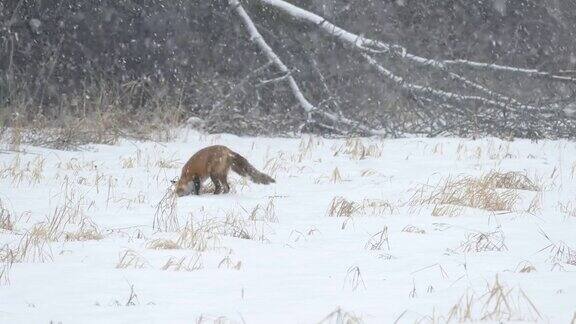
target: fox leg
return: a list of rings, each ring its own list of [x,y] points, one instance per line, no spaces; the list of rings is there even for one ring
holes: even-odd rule
[[[222,184],[223,188],[223,193],[228,193],[230,191],[230,187],[227,180],[227,176],[225,175],[220,175],[219,178],[219,182]]]
[[[194,177],[193,183],[194,185],[194,191],[195,195],[199,195],[200,189],[200,181],[199,177]]]
[[[215,189],[214,194],[220,194],[221,192],[221,185],[217,175],[213,174],[211,174],[210,177],[213,183],[214,183]]]

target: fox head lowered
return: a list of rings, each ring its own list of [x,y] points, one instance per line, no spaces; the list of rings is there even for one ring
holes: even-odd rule
[[[171,180],[172,184],[176,185],[175,186],[175,191],[176,195],[180,197],[192,194],[193,193],[197,195],[199,195],[200,185],[200,181],[195,179],[194,181],[191,181],[187,183],[181,179],[177,179],[179,180]]]

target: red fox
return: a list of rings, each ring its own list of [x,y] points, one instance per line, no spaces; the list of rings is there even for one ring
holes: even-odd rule
[[[209,177],[214,184],[215,188],[214,194],[227,193],[231,190],[227,181],[227,176],[230,169],[242,176],[248,176],[254,182],[260,184],[268,184],[276,182],[273,178],[255,169],[244,157],[224,146],[218,145],[205,147],[193,155],[184,166],[180,177],[177,181],[173,181],[176,186],[175,191],[178,196],[183,196],[193,193],[199,195],[202,182]]]

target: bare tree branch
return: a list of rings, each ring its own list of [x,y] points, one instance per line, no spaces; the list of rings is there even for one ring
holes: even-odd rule
[[[338,38],[343,41],[351,44],[364,50],[374,52],[385,52],[390,49],[388,44],[379,41],[366,38],[362,36],[347,31],[331,23],[325,18],[306,10],[291,4],[285,1],[277,0],[259,0],[262,2],[280,9],[297,19],[304,20],[317,25],[317,26],[331,35]]]
[[[305,97],[290,72],[288,68],[276,54],[270,46],[266,42],[241,4],[238,0],[229,0],[229,4],[236,12],[243,22],[251,38],[271,62],[282,72],[287,75],[286,81],[287,80],[291,89],[297,100],[306,113],[309,114],[316,109]]]
[[[429,87],[422,86],[407,82],[401,77],[396,75],[384,67],[371,56],[363,52],[362,55],[380,74],[396,84],[403,89],[430,97],[434,97],[443,101],[460,102],[470,101],[501,108],[508,108],[507,103],[489,99],[479,96],[465,95],[436,89]],[[523,108],[534,109],[541,111],[544,109],[524,105]]]
[[[463,82],[465,85],[475,89],[491,97],[495,97],[508,104],[517,106],[520,108],[526,107],[525,108],[533,110],[534,109],[538,109],[537,107],[525,104],[522,103],[515,99],[491,90],[476,82],[474,82],[458,74],[453,72],[449,72],[449,75],[452,79]]]
[[[478,69],[489,70],[502,71],[514,73],[525,74],[534,77],[552,80],[554,81],[571,82],[576,82],[576,78],[571,77],[567,76],[556,75],[552,73],[538,70],[534,69],[528,69],[509,66],[487,63],[476,62],[472,61],[459,59],[460,60],[446,60],[440,61],[446,66],[461,66]]]
[[[576,82],[576,78],[565,76],[555,75],[551,73],[533,69],[529,69],[464,60],[436,60],[416,55],[408,52],[404,47],[395,44],[393,45],[380,41],[367,38],[353,33],[331,23],[326,18],[291,4],[282,0],[259,0],[261,2],[281,10],[294,18],[310,22],[319,26],[322,30],[335,37],[347,43],[364,50],[372,52],[392,53],[403,59],[409,60],[418,65],[422,65],[444,70],[451,66],[462,66],[476,69],[480,69],[496,71],[503,71],[512,73],[528,75],[534,77],[543,78],[556,81]]]
[[[312,122],[312,113],[316,113],[334,123],[341,123],[370,135],[384,135],[384,131],[373,130],[357,122],[344,117],[333,114],[319,109],[307,100],[287,66],[283,62],[270,46],[268,45],[248,14],[244,9],[239,0],[229,0],[228,2],[242,20],[252,40],[260,49],[267,58],[284,74],[283,78],[288,81],[291,90],[297,100],[307,115],[307,122]]]

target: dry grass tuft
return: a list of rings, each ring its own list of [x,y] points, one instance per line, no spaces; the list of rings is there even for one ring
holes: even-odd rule
[[[93,162],[89,163],[81,161],[77,158],[72,158],[70,159],[64,163],[65,162],[58,162],[57,167],[59,169],[69,171],[76,171],[89,170],[94,168],[94,164]]]
[[[202,315],[195,320],[195,324],[230,324],[235,323],[235,322],[224,316],[216,316]]]
[[[311,158],[314,150],[323,145],[322,138],[313,136],[309,136],[306,138],[302,138],[299,144],[298,153],[292,155],[291,160],[296,163],[300,163],[307,159]]]
[[[24,234],[15,248],[7,244],[0,248],[0,262],[7,264],[10,264],[24,262],[46,262],[52,260],[52,252],[49,246],[49,239],[44,233],[32,230]]]
[[[177,240],[165,239],[161,238],[152,240],[147,243],[146,248],[160,250],[183,249],[188,249],[200,252],[214,249],[220,246],[220,236],[217,222],[212,220],[196,222],[190,221],[182,228],[178,230],[179,234]]]
[[[515,272],[522,273],[527,273],[536,272],[537,270],[534,265],[529,262],[525,261],[521,261],[517,266],[515,270]]]
[[[383,248],[384,244],[385,244],[388,251],[390,251],[390,246],[388,232],[388,227],[384,226],[382,230],[375,234],[371,236],[367,243],[365,245],[365,249],[370,250],[379,250],[377,251],[383,250]]]
[[[542,315],[532,301],[521,288],[510,288],[500,283],[497,276],[494,282],[487,284],[486,292],[479,296],[468,292],[460,297],[457,303],[450,309],[446,315],[439,315],[435,314],[421,318],[417,323],[435,323],[466,322],[492,322],[496,323],[509,322],[538,322],[543,320]]]
[[[442,143],[438,143],[433,147],[432,154],[437,155],[443,155],[444,153],[444,144]]]
[[[98,228],[86,215],[84,209],[87,204],[83,197],[78,197],[75,188],[68,187],[68,182],[66,182],[62,194],[64,195],[63,204],[56,207],[52,213],[46,217],[44,221],[36,223],[23,237],[18,247],[15,249],[21,257],[18,262],[29,259],[33,261],[44,261],[51,258],[51,253],[45,252],[48,242],[65,241],[75,241],[98,240],[103,237]]]
[[[547,251],[549,254],[548,260],[552,262],[558,264],[566,264],[576,266],[576,250],[572,248],[563,241],[557,242],[549,242],[551,243],[540,251]]]
[[[411,225],[408,225],[402,229],[402,232],[418,234],[426,234],[426,232],[425,230],[415,226]]]
[[[380,216],[393,214],[398,209],[389,202],[384,200],[366,199],[362,200],[360,203],[348,200],[343,197],[334,197],[326,213],[330,217],[343,217],[366,216]]]
[[[85,219],[75,231],[65,232],[64,235],[64,241],[82,241],[97,240],[101,240],[103,237],[97,225],[86,219]]]
[[[491,232],[480,232],[476,233],[468,234],[465,239],[456,250],[460,252],[467,253],[472,253],[492,251],[501,251],[508,250],[505,244],[505,237],[503,232],[499,228],[497,231]]]
[[[482,179],[482,181],[488,183],[489,187],[500,189],[512,189],[532,191],[537,191],[541,190],[540,186],[539,186],[533,181],[527,177],[524,173],[511,171],[503,173],[495,171],[492,171],[486,175]]]
[[[170,159],[160,158],[160,159],[156,161],[155,166],[159,168],[174,169],[180,168],[181,166],[181,164],[178,159]]]
[[[268,199],[268,203],[264,206],[259,205],[259,204],[255,206],[253,210],[249,212],[245,210],[244,211],[249,215],[249,219],[253,221],[264,221],[268,222],[277,223],[278,222],[278,218],[276,214],[275,201],[274,196]]]
[[[484,295],[480,297],[483,303],[480,318],[481,321],[512,321],[516,320],[521,321],[536,321],[542,318],[541,314],[523,290],[519,288],[515,289],[506,287],[499,282],[498,277],[496,277],[495,282],[487,287],[487,291]]]
[[[349,201],[342,197],[335,197],[332,201],[328,210],[327,215],[331,217],[352,217],[359,208],[358,203],[351,201]]]
[[[11,282],[9,277],[11,269],[15,261],[12,257],[11,255],[4,255],[5,251],[6,252],[4,248],[0,249],[0,285],[7,285]]]
[[[121,165],[123,169],[130,169],[136,167],[137,163],[137,162],[135,157],[127,157],[125,158],[121,158]]]
[[[133,205],[143,204],[146,203],[146,197],[144,193],[140,191],[133,197],[115,197],[112,201],[120,207],[120,208],[124,208],[128,210],[132,208]]]
[[[530,190],[537,190],[537,186],[522,174],[513,172],[503,173],[491,172],[487,175],[479,178],[467,177],[463,177],[454,179],[450,177],[442,181],[435,187],[430,190],[423,186],[417,190],[410,200],[410,206],[429,204],[435,206],[432,214],[435,216],[455,216],[460,215],[463,209],[459,207],[466,207],[482,209],[489,211],[512,211],[519,198],[518,193],[513,189]]]
[[[227,212],[225,221],[220,228],[221,235],[244,239],[253,240],[263,242],[267,242],[268,240],[266,236],[267,231],[266,222],[250,220],[246,220],[239,216],[235,209]]]
[[[344,287],[349,286],[353,291],[357,289],[361,284],[364,289],[366,289],[366,286],[362,277],[360,269],[358,266],[352,266],[348,268],[347,273],[344,279]]]
[[[148,262],[134,250],[129,249],[120,254],[120,258],[115,268],[119,269],[134,268],[138,269],[145,268],[148,264]]]
[[[50,243],[56,241],[74,241],[97,240],[103,238],[95,224],[94,224],[85,216],[81,207],[82,203],[82,199],[76,199],[67,191],[64,205],[55,208],[53,214],[44,221],[36,224],[28,231],[24,234],[16,246],[4,245],[0,250],[0,261],[2,265],[0,269],[0,282],[9,283],[8,275],[11,268],[14,263],[28,262],[47,262],[53,259]],[[5,229],[13,229],[13,225],[9,212],[2,207],[0,210],[0,225]]]
[[[455,217],[461,215],[463,211],[463,207],[462,206],[452,205],[448,205],[436,204],[433,209],[431,215],[435,217]]]
[[[146,246],[147,248],[157,250],[163,250],[180,249],[180,247],[177,243],[172,240],[168,239],[155,239],[150,241],[149,241]]]
[[[6,208],[3,205],[2,201],[0,199],[0,229],[8,231],[13,231],[14,229],[14,225],[10,211]]]
[[[179,259],[173,258],[175,257],[170,257],[161,269],[163,270],[176,271],[186,271],[190,272],[202,269],[201,255],[197,253],[196,257],[189,258],[187,257],[183,257]]]
[[[376,170],[372,169],[365,169],[363,170],[362,170],[360,175],[363,177],[367,177],[375,175],[378,173]]]
[[[213,250],[221,247],[221,236],[227,236],[242,239],[266,241],[264,223],[252,220],[246,220],[238,216],[236,209],[227,212],[223,221],[216,218],[208,218],[198,221],[190,220],[183,228],[179,229],[179,235],[176,241],[165,239],[159,239],[153,240],[148,243],[147,247],[153,249],[188,249],[203,252],[201,251]],[[258,212],[253,212],[252,215],[266,209],[257,207]]]
[[[526,210],[527,213],[534,215],[538,213],[542,210],[543,202],[543,193],[544,192],[541,191],[537,192],[533,199],[531,201],[527,209]]]
[[[233,209],[225,213],[225,219],[220,219],[207,215],[201,220],[196,220],[190,219],[183,228],[178,229],[179,236],[175,241],[167,239],[158,239],[150,241],[147,245],[148,248],[155,249],[188,249],[200,252],[217,249],[221,247],[221,238],[225,236],[243,239],[254,240],[264,242],[268,241],[266,237],[266,222],[264,221],[245,219],[239,216],[239,210]],[[265,218],[270,219],[273,208],[273,203],[268,205],[269,207],[257,207],[255,212],[252,215],[258,214]],[[245,211],[250,216],[249,212]]]
[[[343,179],[338,168],[336,167],[333,171],[329,180],[331,184],[332,183],[334,184],[338,183],[342,183],[343,181]]]
[[[10,130],[9,138],[8,142],[10,145],[9,144],[9,149],[13,151],[18,151],[20,150],[20,146],[23,140],[23,129],[21,126],[21,118],[17,115],[15,119],[14,120],[14,125]],[[5,129],[3,129],[4,133]]]
[[[363,140],[359,138],[348,138],[344,144],[334,150],[334,156],[341,154],[345,154],[356,160],[360,160],[365,159],[370,157],[377,158],[382,156],[383,150],[382,146],[377,144],[370,144],[368,145],[364,144]]]
[[[317,324],[359,324],[363,323],[362,317],[357,316],[353,313],[345,311],[338,307],[319,322]]]
[[[213,221],[205,221],[196,223],[188,222],[184,228],[180,230],[179,236],[176,242],[176,245],[183,249],[189,249],[201,252],[214,249],[220,246],[220,236],[218,232],[218,224]]]
[[[104,238],[97,225],[92,222],[85,214],[83,208],[83,198],[75,199],[73,197],[67,196],[63,205],[55,208],[54,212],[45,221],[35,224],[31,232],[38,236],[43,236],[49,241],[75,241],[98,240]]]
[[[387,215],[391,215],[397,211],[397,208],[388,201],[384,200],[372,199],[364,199],[361,203],[361,210],[364,215],[380,216]]]
[[[576,266],[576,250],[572,248],[563,241],[554,242],[543,230],[539,230],[540,234],[550,243],[538,252],[547,251],[548,253],[548,260],[553,263],[553,269],[557,267],[564,269],[563,265],[566,264]]]
[[[282,152],[276,157],[271,158],[266,161],[263,168],[263,172],[271,176],[271,177],[276,178],[280,174],[284,174],[289,172],[291,163],[285,153]]]
[[[560,202],[558,203],[558,207],[561,213],[565,215],[566,219],[568,217],[576,217],[576,207],[574,206],[573,205],[571,201],[564,203]]]
[[[29,232],[23,236],[17,248],[17,259],[20,262],[43,262],[50,261],[53,259],[51,250],[49,246],[50,239],[44,232],[34,229],[30,232]]]
[[[30,179],[32,183],[39,183],[40,181],[43,177],[43,173],[45,161],[45,157],[37,157],[30,163],[32,164],[28,164],[27,169],[30,170]]]
[[[235,270],[240,270],[242,266],[242,262],[240,261],[234,261],[231,257],[231,253],[230,253],[220,261],[218,265],[218,269],[223,268]]]
[[[10,164],[0,163],[0,179],[5,179],[10,178],[12,185],[16,186],[20,185],[24,180],[30,185],[39,184],[43,178],[43,174],[45,162],[45,158],[41,156],[36,157],[35,159],[24,164],[21,159],[20,154],[16,154]]]

